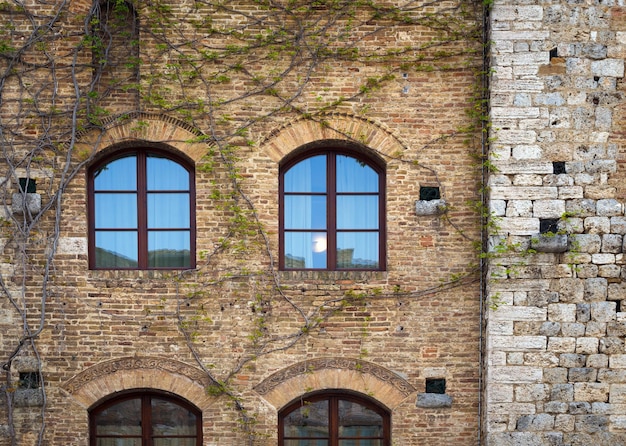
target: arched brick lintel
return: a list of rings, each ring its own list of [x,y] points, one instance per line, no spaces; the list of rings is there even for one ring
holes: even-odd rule
[[[286,124],[282,127],[274,130],[261,142],[261,148],[272,160],[278,163],[286,156],[298,148],[308,144],[326,140],[342,140],[369,147],[377,153],[384,159],[391,157],[396,157],[407,149],[407,145],[381,124],[364,118],[347,114],[331,114],[308,118],[300,118]]]
[[[186,155],[194,162],[198,162],[208,151],[208,143],[198,142],[203,133],[189,124],[167,115],[146,113],[132,113],[111,117],[104,121],[101,128],[89,131],[79,135],[75,147],[77,153],[96,153],[113,146],[119,147],[129,143],[135,145],[143,143],[163,144],[175,149]]]
[[[304,394],[316,391],[336,389],[357,392],[370,396],[392,410],[417,390],[410,383],[394,372],[375,364],[357,359],[345,358],[318,358],[301,362],[276,372],[262,382],[254,388],[263,398],[277,410]]]
[[[78,403],[87,410],[103,399],[117,393],[137,389],[153,389],[172,393],[186,399],[201,410],[207,409],[212,399],[207,395],[206,388],[210,382],[209,378],[201,370],[181,362],[164,358],[146,357],[127,357],[97,364],[76,375],[62,385],[62,389],[72,396]]]

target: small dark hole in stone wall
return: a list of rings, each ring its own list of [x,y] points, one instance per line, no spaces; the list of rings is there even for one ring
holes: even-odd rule
[[[617,300],[619,301],[616,301],[616,312],[620,312],[622,311],[621,308],[621,301]]]
[[[552,48],[549,53],[550,59],[552,59],[558,57],[558,49],[556,48]]]
[[[558,219],[541,219],[540,222],[540,232],[541,234],[552,233],[557,233],[558,231]]]
[[[19,178],[19,188],[20,192],[32,193],[36,193],[36,180],[31,178]]]
[[[40,380],[40,376],[38,372],[19,372],[19,388],[24,389],[35,389],[40,388],[41,385]]]
[[[423,201],[428,201],[440,199],[440,191],[438,187],[431,187],[421,186],[420,189],[420,197],[419,199]]]
[[[425,393],[445,394],[446,386],[446,380],[441,378],[426,378],[426,386]]]
[[[564,174],[566,173],[565,162],[553,162],[553,173],[556,174]]]

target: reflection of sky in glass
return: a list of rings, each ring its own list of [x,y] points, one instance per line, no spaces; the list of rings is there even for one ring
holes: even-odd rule
[[[185,193],[148,193],[147,214],[148,212],[148,228],[152,229],[157,228],[190,228],[190,223],[189,194]]]
[[[94,174],[94,182],[95,190],[136,190],[137,186],[137,159],[134,154],[129,156],[117,159],[109,163]]]
[[[326,229],[326,196],[299,196],[285,196],[284,201],[285,229]]]
[[[153,155],[149,155],[147,159],[147,186],[148,190],[189,190],[189,173],[179,164],[171,160]]]
[[[336,188],[337,192],[378,192],[378,174],[372,168],[352,157],[341,155],[336,155],[337,183]]]
[[[96,248],[100,248],[108,253],[112,253],[125,259],[129,259],[137,264],[138,259],[137,234],[135,231],[96,231]]]
[[[102,229],[124,228],[128,229],[137,227],[137,198],[135,193],[95,193],[95,228]]]
[[[316,252],[315,250],[320,242],[320,238],[325,240],[326,234],[318,232],[290,232],[285,234],[285,267],[290,268],[326,268],[327,264],[327,250]]]
[[[379,215],[378,196],[346,195],[337,196],[337,229],[378,229],[379,219]]]
[[[326,192],[326,155],[319,155],[303,160],[292,167],[284,174],[284,192]]]
[[[362,268],[378,268],[379,253],[378,246],[379,236],[378,232],[337,232],[337,244],[338,254],[340,250],[353,250],[351,260],[352,266]],[[350,264],[340,266],[349,268]]]

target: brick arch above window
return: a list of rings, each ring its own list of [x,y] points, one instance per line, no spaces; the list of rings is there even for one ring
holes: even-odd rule
[[[201,370],[182,362],[158,357],[125,357],[97,364],[84,370],[64,383],[61,387],[76,400],[76,402],[86,408],[90,408],[102,400],[116,393],[147,388],[175,394],[189,401],[201,410],[207,409],[215,397],[208,396],[205,390],[207,386],[211,384],[205,373]]]
[[[331,114],[308,118],[300,118],[289,122],[283,126],[272,131],[261,143],[261,149],[274,161],[278,163],[288,157],[292,156],[292,152],[320,141],[344,141],[356,145],[368,147],[383,159],[389,157],[396,156],[408,149],[408,145],[384,125],[368,119],[347,114]]]
[[[269,404],[278,409],[283,407],[300,396],[304,388],[312,392],[335,389],[342,389],[368,395],[392,410],[417,391],[406,379],[396,373],[374,363],[352,358],[316,358],[301,362],[280,370],[269,376],[254,388]]]
[[[180,152],[196,164],[207,153],[209,148],[208,144],[201,142],[203,134],[200,130],[182,121],[167,115],[147,113],[129,113],[115,116],[104,120],[100,128],[87,131],[78,134],[74,152],[78,154],[95,154],[113,147],[145,145],[165,146]]]

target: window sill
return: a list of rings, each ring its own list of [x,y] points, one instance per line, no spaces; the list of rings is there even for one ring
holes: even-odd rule
[[[424,393],[419,393],[417,396],[416,406],[422,408],[450,408],[452,405],[452,397],[446,394]]]
[[[386,279],[387,275],[387,271],[358,271],[354,270],[338,271],[314,270],[288,270],[279,272],[280,279],[286,281],[298,281],[304,279],[331,281],[347,280],[358,281],[366,281],[374,279]]]
[[[120,279],[127,278],[138,279],[136,278],[145,279],[159,279],[168,278],[176,275],[183,274],[195,273],[195,269],[153,269],[149,270],[131,269],[99,269],[95,270],[89,270],[89,276],[93,279]]]

